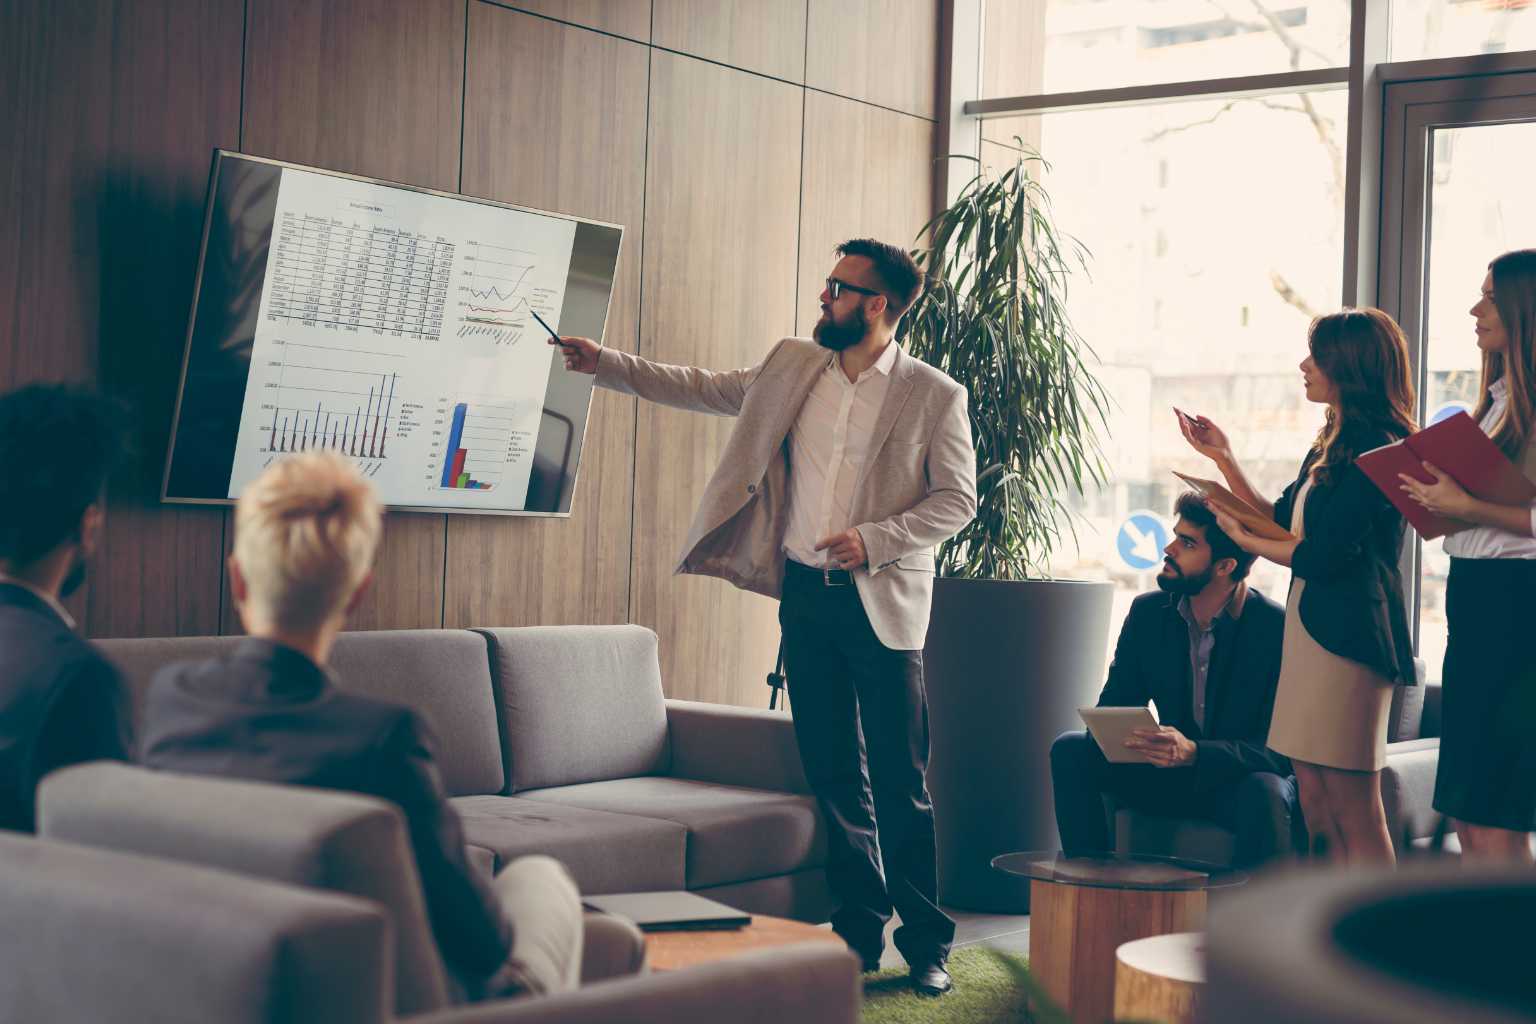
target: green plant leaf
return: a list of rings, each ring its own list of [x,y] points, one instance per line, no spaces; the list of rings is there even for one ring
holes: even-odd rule
[[[1089,249],[1057,227],[1039,174],[1050,165],[1020,140],[1015,164],[994,175],[978,172],[951,206],[934,217],[919,235],[932,243],[912,253],[930,278],[930,286],[908,316],[907,351],[945,372],[966,387],[978,468],[977,517],[938,550],[939,574],[972,578],[1022,579],[1042,575],[1064,526],[1076,545],[1075,517],[1062,498],[1108,479],[1098,434],[1106,425],[1111,400],[1092,373],[1093,351],[1071,325],[1066,306],[1068,283],[1075,269],[1087,273]]]

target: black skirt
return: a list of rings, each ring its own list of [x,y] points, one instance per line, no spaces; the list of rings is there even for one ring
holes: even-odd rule
[[[1445,601],[1449,634],[1443,670],[1442,731],[1433,806],[1437,811],[1468,823],[1521,831],[1536,831],[1536,636],[1536,559],[1452,559]]]

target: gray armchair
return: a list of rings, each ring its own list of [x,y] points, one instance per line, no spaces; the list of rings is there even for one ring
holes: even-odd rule
[[[671,974],[596,979],[636,969],[604,949],[603,926],[631,928],[588,918],[583,980],[596,982],[564,995],[497,1002],[453,1010],[447,973],[433,942],[413,861],[397,810],[381,802],[355,795],[160,772],[100,762],[50,774],[38,791],[39,831],[44,837],[180,861],[305,887],[335,890],[381,913],[395,939],[394,949],[381,951],[380,977],[395,977],[392,1003],[396,1016],[456,1024],[632,1021],[678,1022],[715,1020],[728,1011],[735,1024],[787,1020],[803,1024],[850,1024],[857,1018],[860,992],[856,960],[843,950],[818,946],[783,949]],[[201,967],[201,952],[191,947],[181,958],[166,956],[155,968],[162,973]],[[59,957],[55,969],[67,972],[68,957]],[[392,1019],[388,1014],[343,1019]],[[157,1019],[152,1016],[125,1015],[116,1019]],[[209,1013],[189,1019],[221,1019]]]
[[[380,906],[360,899],[161,860],[0,832],[0,1019],[31,1024],[141,1022],[167,1024],[379,1024],[389,1004],[388,921]]]

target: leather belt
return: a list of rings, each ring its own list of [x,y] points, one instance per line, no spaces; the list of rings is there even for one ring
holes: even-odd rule
[[[816,567],[808,566],[791,559],[786,559],[786,572],[799,576],[808,580],[812,579],[824,586],[833,587],[842,587],[854,585],[852,574],[846,570],[829,567]]]

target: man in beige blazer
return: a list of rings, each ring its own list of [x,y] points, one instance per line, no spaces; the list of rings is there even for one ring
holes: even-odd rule
[[[938,995],[952,987],[945,966],[955,923],[937,907],[933,815],[925,780],[929,746],[922,654],[929,619],[936,545],[961,529],[976,513],[975,465],[965,389],[940,371],[907,355],[895,340],[897,324],[922,291],[923,274],[903,249],[867,239],[847,241],[823,292],[815,339],[782,338],[757,367],[720,372],[654,363],[578,337],[560,339],[568,369],[596,374],[596,384],[667,405],[739,418],[689,531],[675,572],[721,577],[746,590],[779,598],[787,681],[804,769],[828,822],[828,878],[839,905],[832,925],[871,970],[878,965],[893,908],[903,923],[893,936],[919,993]]]

